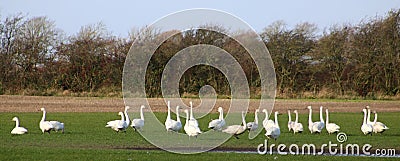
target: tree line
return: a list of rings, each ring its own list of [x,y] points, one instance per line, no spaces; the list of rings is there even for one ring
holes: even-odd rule
[[[300,23],[291,28],[282,21],[277,21],[264,28],[259,35],[268,48],[274,64],[276,75],[278,97],[291,98],[398,98],[400,91],[400,10],[391,10],[382,17],[378,16],[366,19],[357,24],[348,24],[332,25],[321,33],[316,25],[308,22]],[[31,17],[21,14],[17,14],[2,18],[0,25],[0,94],[51,95],[106,96],[121,96],[122,76],[125,59],[134,40],[142,41],[162,37],[166,32],[147,28],[133,29],[127,37],[118,37],[107,31],[106,26],[100,23],[84,26],[75,34],[67,36],[63,31],[55,26],[55,22],[45,17]],[[219,32],[229,30],[217,25],[203,26],[212,30],[195,28],[179,32],[166,40],[157,49],[151,59],[146,74],[146,93],[151,97],[161,97],[161,77],[163,70],[169,59],[181,50],[195,44],[209,44],[222,48],[228,52],[238,61],[245,73],[251,90],[252,98],[258,98],[260,94],[260,80],[258,71],[253,60],[244,48],[232,38]],[[179,91],[184,96],[196,96],[203,85],[212,85],[219,95],[229,97],[230,93],[229,83],[223,74],[218,70],[210,66],[200,65],[191,68],[185,72],[179,83]],[[237,36],[246,36],[245,32]]]

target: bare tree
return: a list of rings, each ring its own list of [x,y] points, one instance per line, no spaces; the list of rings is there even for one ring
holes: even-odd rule
[[[6,89],[10,90],[17,85],[13,80],[16,76],[17,72],[16,71],[16,65],[14,59],[15,54],[17,49],[16,44],[16,38],[20,31],[22,25],[25,18],[21,14],[17,14],[17,15],[6,17],[5,20],[0,23],[0,94],[4,92],[5,87],[9,87]]]
[[[327,80],[325,87],[333,90],[343,96],[346,89],[346,83],[344,82],[347,78],[346,74],[346,67],[348,67],[350,63],[348,56],[349,56],[350,41],[351,27],[349,26],[344,26],[340,27],[338,26],[330,29],[329,33],[325,33],[318,41],[316,48],[313,52],[313,56],[314,60],[318,62],[318,70],[325,73],[323,77]]]
[[[45,84],[46,80],[44,80],[43,76],[46,63],[53,61],[55,50],[59,42],[60,31],[56,29],[54,22],[49,20],[47,17],[34,17],[22,23],[21,29],[16,38],[17,46],[16,54],[14,58],[18,66],[21,80],[21,88],[31,87],[35,89],[43,87],[37,87],[41,84]]]

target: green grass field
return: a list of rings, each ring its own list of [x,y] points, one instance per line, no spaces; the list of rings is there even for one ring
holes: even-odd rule
[[[152,144],[148,143],[143,137],[132,129],[128,129],[127,133],[116,133],[110,129],[104,127],[107,121],[118,119],[117,113],[48,113],[47,120],[58,120],[65,123],[65,134],[58,133],[42,134],[38,126],[42,113],[39,112],[35,113],[0,113],[0,160],[171,160],[172,157],[175,160],[220,160],[224,159],[235,160],[263,160],[268,159],[291,160],[308,160],[312,159],[325,160],[352,160],[360,157],[340,156],[280,155],[276,154],[270,155],[260,155],[255,153],[247,154],[209,152],[189,155],[175,154],[158,150],[131,150],[134,149],[149,148],[150,149],[155,148]],[[397,155],[400,148],[400,128],[398,120],[400,113],[380,113],[379,117],[379,121],[384,122],[390,129],[383,134],[373,134],[373,136],[364,136],[360,130],[361,121],[363,116],[361,113],[330,113],[330,121],[336,123],[341,126],[341,130],[347,134],[348,140],[344,144],[372,144],[372,149],[383,148],[392,148],[397,149]],[[287,131],[287,115],[284,114],[279,116],[280,125],[282,134],[277,141],[270,140],[268,144],[284,144],[287,146],[294,144],[300,145],[305,144],[315,144],[319,149],[322,144],[334,143],[339,144],[336,140],[336,134],[328,135],[325,130],[323,134],[310,134],[307,128],[307,114],[300,114],[300,120],[305,128],[303,133],[294,135]],[[252,140],[247,139],[248,132],[240,136],[241,139],[231,138],[219,148],[244,148],[251,149],[255,152],[258,145],[264,142],[265,138],[264,133]],[[29,130],[28,134],[17,136],[13,136],[9,133],[15,125],[11,120],[13,116],[19,116],[21,125]],[[210,118],[218,118],[216,113],[198,120],[204,132]],[[163,123],[166,115],[165,113],[156,113],[156,115]],[[248,114],[246,120],[253,121],[254,115]],[[364,160],[378,159],[372,157],[361,157]],[[382,159],[392,160],[397,158],[377,158]],[[265,116],[261,115],[258,119],[262,120]],[[319,115],[313,115],[315,121]]]

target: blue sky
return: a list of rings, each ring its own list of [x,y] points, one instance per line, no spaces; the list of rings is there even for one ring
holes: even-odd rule
[[[400,0],[334,0],[329,1],[319,0],[305,0],[301,1],[295,0],[251,1],[213,0],[186,1],[170,0],[157,2],[147,1],[115,0],[117,1],[103,0],[92,1],[82,0],[55,1],[53,0],[0,0],[0,13],[3,19],[6,16],[20,12],[28,14],[28,17],[39,16],[47,16],[56,23],[57,27],[63,30],[69,35],[77,33],[82,26],[99,22],[103,22],[114,35],[126,36],[132,27],[139,28],[149,24],[166,15],[175,12],[186,9],[195,8],[210,8],[225,11],[239,17],[253,27],[257,32],[261,32],[263,28],[275,21],[282,20],[286,22],[289,26],[293,26],[298,23],[305,22],[315,23],[321,29],[337,24],[349,23],[356,24],[365,19],[376,16],[382,16],[391,9],[400,9]]]

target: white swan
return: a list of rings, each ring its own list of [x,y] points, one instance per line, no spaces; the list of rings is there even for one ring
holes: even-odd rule
[[[309,109],[309,116],[308,127],[311,133],[321,133],[321,132],[324,127],[324,123],[322,122],[312,122],[312,110],[311,106],[306,107]],[[320,116],[322,116],[321,113],[321,107],[320,110]]]
[[[386,125],[380,122],[377,122],[377,118],[378,116],[376,112],[377,111],[374,111],[375,117],[373,123],[373,132],[376,133],[382,133],[387,130],[389,129]]]
[[[23,127],[19,127],[19,121],[18,117],[15,117],[11,120],[16,122],[15,128],[11,131],[11,134],[24,134],[28,132],[28,131],[27,129]]]
[[[180,120],[179,111],[180,107],[178,106],[176,106],[176,115],[177,119],[176,121],[171,119],[169,115],[169,117],[167,115],[167,119],[165,123],[166,129],[168,131],[173,131],[178,132],[182,127],[181,121]],[[168,119],[169,118],[169,121],[167,121]]]
[[[178,106],[176,106],[176,116],[177,118],[175,119],[178,119],[174,122],[172,126],[172,130],[176,132],[180,130],[182,127],[181,121],[180,120],[179,111],[180,107]]]
[[[190,102],[190,117],[189,124],[190,124],[197,127],[199,126],[198,123],[198,121],[194,118],[193,111],[193,104],[191,100]]]
[[[61,130],[63,134],[64,132],[64,123],[57,121],[48,121],[52,124],[53,128],[52,130],[57,132]],[[45,114],[45,108],[41,108],[42,112],[43,110]]]
[[[291,118],[291,113],[289,109],[288,111],[288,130],[291,131],[293,130],[294,123]]]
[[[39,124],[40,130],[41,128],[42,133],[48,132],[50,135],[50,131],[53,130],[54,126],[48,121],[44,120],[46,119],[46,112],[44,108],[41,108],[41,112],[42,110],[43,112],[42,118]]]
[[[171,114],[170,110],[171,112],[170,105],[170,101],[168,101],[167,104],[168,111],[167,112],[167,116],[166,120],[164,124],[167,131],[174,131],[173,128],[174,124],[176,124],[176,121],[171,119],[171,115],[170,112]]]
[[[268,118],[269,114],[268,116],[268,113],[266,109],[264,109],[261,111],[265,113],[265,119],[263,121],[263,125],[264,129],[268,129],[268,128],[273,126],[274,125],[274,121],[273,121],[269,119]]]
[[[386,130],[389,129],[387,126],[380,122],[377,122],[377,116],[376,111],[374,111],[375,115],[374,121],[373,122],[369,121],[371,120],[370,112],[371,114],[370,107],[368,106],[364,107],[367,109],[367,124],[371,125],[373,128],[373,132],[376,133],[382,133]]]
[[[242,125],[233,125],[229,126],[222,130],[222,132],[227,133],[233,135],[236,139],[240,139],[237,137],[242,134],[246,131],[247,127],[247,125],[245,119],[245,113],[246,112],[242,111]]]
[[[275,113],[275,121],[274,126],[267,129],[266,130],[265,136],[267,136],[267,138],[271,139],[271,138],[275,140],[279,137],[281,133],[278,121],[278,114],[279,114],[277,110]]]
[[[64,123],[57,121],[50,121],[50,122],[53,126],[54,127],[53,130],[57,132],[61,130],[62,133],[64,133]]]
[[[222,127],[225,126],[225,122],[223,114],[223,109],[224,108],[220,107],[218,109],[219,114],[219,118],[217,119],[215,119],[209,122],[208,128],[211,129],[216,130],[220,131],[218,130],[222,130]]]
[[[131,127],[135,129],[135,131],[137,130],[141,130],[144,125],[144,121],[145,121],[144,119],[143,110],[145,107],[143,104],[140,108],[140,119],[133,119],[132,122]]]
[[[296,116],[295,121],[293,125],[292,129],[295,135],[296,132],[297,133],[302,133],[303,131],[303,126],[302,124],[298,122],[298,114],[297,110],[292,111],[294,112]]]
[[[339,132],[340,128],[341,127],[336,124],[334,123],[329,123],[329,113],[327,108],[326,111],[326,129],[329,135],[330,134]]]
[[[125,121],[124,118],[124,113],[122,112],[120,112],[117,114],[121,116],[121,119],[119,120],[115,120],[107,122],[107,125],[104,127],[109,127],[115,131],[117,132],[122,131],[126,132],[125,131],[125,127],[127,126]]]
[[[364,114],[363,121],[363,123],[361,127],[361,130],[365,136],[366,135],[370,134],[372,135],[373,130],[373,126],[369,124],[367,124],[367,118],[368,120],[367,115],[367,110],[365,109],[362,110]]]
[[[259,109],[256,109],[254,114],[255,118],[254,117],[254,122],[249,122],[247,123],[247,127],[249,131],[253,131],[257,130],[258,126],[258,115]]]
[[[124,112],[125,118],[125,123],[127,124],[124,124],[124,130],[128,128],[130,124],[130,119],[127,111],[131,108],[129,106],[125,106]]]
[[[190,118],[189,113],[187,109],[183,111],[186,113],[186,122],[184,128],[185,133],[190,137],[191,136],[193,136],[198,137],[196,136],[202,133],[198,126],[194,126],[194,125],[190,123],[189,116]]]

